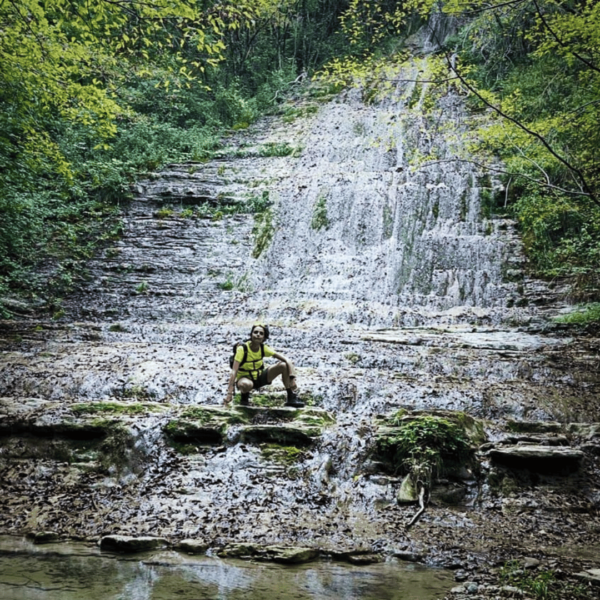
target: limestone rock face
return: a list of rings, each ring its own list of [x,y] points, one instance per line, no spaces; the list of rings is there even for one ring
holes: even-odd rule
[[[152,537],[148,536],[138,537],[115,535],[102,537],[100,545],[101,549],[108,550],[114,550],[129,553],[133,553],[157,549],[168,544],[164,538]]]
[[[494,461],[515,467],[537,471],[553,471],[557,473],[577,470],[584,455],[582,451],[568,447],[541,445],[518,445],[493,448],[487,453]]]

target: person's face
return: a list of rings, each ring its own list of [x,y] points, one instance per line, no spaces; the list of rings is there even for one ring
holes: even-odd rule
[[[258,326],[253,329],[252,334],[252,340],[255,341],[259,342],[263,342],[264,340],[265,335],[264,328]]]

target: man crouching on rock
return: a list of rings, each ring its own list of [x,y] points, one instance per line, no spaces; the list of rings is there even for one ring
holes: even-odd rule
[[[268,325],[255,324],[251,329],[250,340],[236,344],[233,359],[232,368],[225,405],[231,404],[235,383],[241,394],[241,405],[248,406],[250,391],[271,384],[274,379],[281,375],[287,394],[286,406],[298,408],[303,407],[304,403],[298,398],[295,370],[291,361],[265,344],[269,336]],[[264,357],[273,357],[282,361],[270,367],[264,368],[263,361]]]

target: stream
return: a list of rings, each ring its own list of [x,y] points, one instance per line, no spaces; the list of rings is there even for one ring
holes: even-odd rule
[[[204,557],[191,557],[168,551],[142,553],[131,558],[108,554],[81,544],[54,544],[42,547],[4,537],[0,539],[0,597],[4,600],[106,600],[236,600],[323,600],[344,598],[350,600],[433,600],[452,586],[452,574],[447,571],[391,562],[360,567],[322,561],[296,567]]]

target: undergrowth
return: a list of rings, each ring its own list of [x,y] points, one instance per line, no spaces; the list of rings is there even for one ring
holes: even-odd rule
[[[524,570],[518,561],[511,561],[502,567],[500,574],[500,580],[502,584],[518,588],[530,596],[537,600],[583,600],[589,598],[589,591],[585,585],[562,579],[552,570]]]
[[[430,483],[432,476],[442,474],[449,468],[464,460],[468,459],[471,453],[471,448],[463,427],[443,418],[431,416],[422,416],[407,420],[403,420],[404,414],[402,413],[391,419],[391,424],[396,427],[393,433],[382,437],[378,440],[377,449],[380,456],[389,463],[395,472],[409,473]]]
[[[600,303],[591,303],[587,304],[579,305],[577,310],[567,315],[561,316],[555,318],[555,322],[579,325],[600,324]]]

